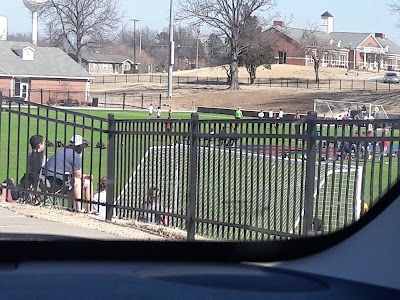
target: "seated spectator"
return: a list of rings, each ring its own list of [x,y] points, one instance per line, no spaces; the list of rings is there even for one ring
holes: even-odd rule
[[[157,187],[153,187],[148,190],[145,200],[144,198],[144,209],[153,211],[162,212],[164,211],[160,198],[160,191]],[[139,214],[139,220],[155,224],[160,225],[168,226],[168,216],[165,216],[161,214],[156,214],[148,212],[144,212]]]
[[[43,136],[39,135],[33,135],[29,140],[32,152],[28,154],[27,163],[27,171],[24,175],[21,180],[21,188],[27,188],[32,185],[36,183],[40,178],[39,178],[42,174],[42,170],[46,163],[46,157],[44,153],[46,146],[45,140],[44,140]]]
[[[94,195],[93,198],[92,213],[98,215],[101,219],[105,219],[106,217],[106,211],[107,209],[105,205],[106,203],[106,193],[107,179],[106,177],[102,177],[99,182],[97,191]],[[113,212],[113,217],[117,216],[116,215],[116,210],[114,207]],[[116,204],[114,200],[114,205]]]
[[[0,202],[15,202],[19,197],[19,191],[15,190],[8,189],[7,187],[15,187],[14,182],[15,181],[11,178],[8,178],[1,184],[0,189]]]
[[[45,176],[51,185],[62,186],[64,185],[65,174],[68,173],[72,175],[72,196],[76,199],[75,204],[76,211],[81,212],[85,212],[90,211],[91,204],[87,203],[86,210],[82,208],[82,195],[84,192],[85,199],[91,202],[93,199],[92,175],[83,174],[82,169],[82,156],[86,146],[86,143],[84,139],[81,135],[76,135],[71,138],[69,146],[56,152],[47,162],[45,170]],[[74,209],[74,201],[70,200],[68,202],[68,210],[73,211]]]
[[[4,181],[1,186],[1,192],[0,201],[14,202],[23,197],[22,191],[18,190],[10,190],[6,188],[7,186],[12,187],[16,187],[20,189],[27,189],[36,183],[41,175],[42,169],[46,162],[46,158],[44,152],[46,145],[43,136],[39,135],[34,135],[30,137],[29,141],[32,151],[28,154],[27,161],[27,168],[26,172],[21,179],[19,184],[15,185],[14,179],[9,178]]]

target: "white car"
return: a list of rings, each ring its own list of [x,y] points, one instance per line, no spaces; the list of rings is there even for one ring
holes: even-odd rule
[[[384,76],[384,83],[399,83],[399,78],[397,74],[395,73],[386,73]]]

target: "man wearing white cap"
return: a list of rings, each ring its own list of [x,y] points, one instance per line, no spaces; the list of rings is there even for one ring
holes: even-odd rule
[[[93,176],[82,173],[82,155],[87,144],[86,140],[80,135],[74,135],[70,140],[70,145],[64,149],[61,149],[48,159],[45,170],[46,177],[50,182],[59,186],[62,186],[64,178],[64,174],[67,173],[73,174],[73,197],[78,200],[82,199],[82,188],[84,191],[85,199],[88,201],[92,201],[93,197],[93,187],[91,181]],[[87,212],[82,207],[82,201],[76,201],[76,210],[80,212]],[[73,210],[74,201],[68,201],[68,209]],[[89,204],[87,206],[88,209]]]

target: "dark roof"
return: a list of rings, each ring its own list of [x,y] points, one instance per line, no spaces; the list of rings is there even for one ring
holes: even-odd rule
[[[359,46],[367,37],[371,35],[371,33],[364,33],[344,32],[331,32],[330,35],[332,39],[337,43],[340,39],[342,42],[342,44],[344,48],[349,48],[350,42],[351,44],[353,49]]]
[[[36,77],[51,78],[74,78],[91,79],[92,77],[89,73],[72,59],[64,52],[61,49],[53,47],[39,47],[27,42],[0,41],[0,54],[1,58],[0,63],[0,74],[11,76]],[[22,54],[22,49],[27,47],[34,49],[34,60],[23,60],[21,56]]]
[[[331,15],[327,10],[325,13],[320,16],[325,17],[333,17],[333,15]]]
[[[389,49],[388,54],[395,54],[399,55],[400,53],[400,46],[398,45],[394,42],[387,38],[383,39],[379,37],[377,39],[382,46],[383,47],[389,46]]]
[[[323,43],[329,43],[331,39],[330,35],[324,32],[316,30],[310,31],[312,30],[296,28],[288,27],[283,28],[279,26],[272,26],[278,31],[279,31],[299,43],[302,43],[303,40],[306,35],[311,33],[315,35],[316,40],[317,40]]]
[[[122,55],[109,54],[105,54],[90,52],[83,52],[82,55],[82,59],[88,62],[97,63],[122,63],[128,60],[132,63],[134,62],[127,57]],[[70,54],[71,57],[76,58],[76,55]]]

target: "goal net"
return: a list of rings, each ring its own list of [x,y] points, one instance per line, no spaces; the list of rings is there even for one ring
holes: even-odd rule
[[[251,228],[260,228],[278,233],[295,234],[302,234],[306,164],[305,160],[294,158],[271,157],[259,152],[249,152],[234,148],[199,147],[197,153],[197,169],[196,218],[201,220],[196,228],[198,234],[217,239],[262,239],[264,235],[251,230]],[[189,145],[176,144],[169,146],[150,147],[116,200],[118,205],[139,208],[149,189],[154,186],[160,189],[163,209],[175,214],[186,215],[188,186]],[[314,215],[323,220],[324,225],[331,224],[328,213],[334,208],[340,207],[340,218],[335,224],[325,228],[330,230],[340,228],[344,223],[342,219],[350,221],[349,217],[341,216],[345,211],[358,219],[359,213],[353,213],[359,203],[359,196],[355,191],[359,186],[354,169],[331,171],[335,168],[330,165],[320,167],[324,175],[327,168],[324,180],[317,178],[314,209]],[[186,229],[186,220],[181,218],[170,218],[169,226]],[[331,177],[339,172],[342,178],[348,178],[349,185],[339,186],[338,174],[332,182]],[[327,198],[333,193],[334,200],[328,203]],[[346,203],[347,199],[351,199],[351,203]],[[239,226],[228,226],[234,224]]]
[[[338,230],[352,223],[360,218],[361,212],[361,206],[362,202],[361,197],[362,179],[363,167],[359,166],[341,166],[337,164],[328,163],[320,166],[317,170],[315,191],[314,196],[315,200],[314,207],[314,216],[323,222],[323,232],[330,232]]]
[[[365,102],[345,101],[328,100],[318,99],[314,99],[314,109],[319,117],[323,117],[337,119],[341,118],[344,116],[348,117],[350,110],[350,116],[353,118],[360,118],[358,119],[370,118],[372,117],[376,119],[388,119],[388,115],[382,105],[379,105]]]

